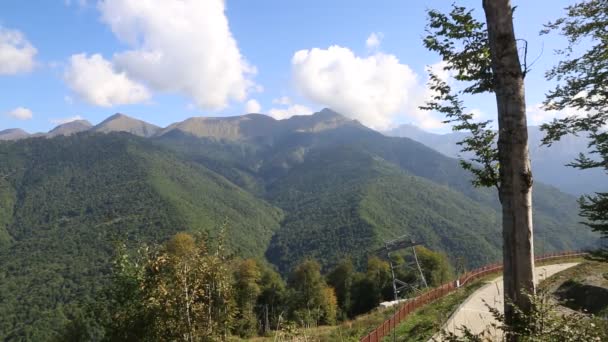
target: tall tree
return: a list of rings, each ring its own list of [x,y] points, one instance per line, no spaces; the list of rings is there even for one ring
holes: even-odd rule
[[[447,81],[440,79],[437,75],[431,74],[431,89],[436,93],[423,109],[436,110],[446,115],[448,122],[455,123],[454,129],[471,131],[472,135],[461,142],[464,151],[472,151],[476,157],[471,162],[463,161],[463,166],[472,171],[475,177],[473,183],[478,186],[496,186],[502,207],[505,314],[507,324],[513,324],[516,319],[513,304],[528,313],[531,305],[528,295],[535,293],[533,243],[532,206],[532,177],[528,152],[524,88],[524,79],[527,69],[521,65],[513,25],[513,8],[509,0],[483,0],[483,6],[485,13],[486,25],[473,18],[472,11],[455,5],[448,15],[433,10],[429,11],[428,35],[423,42],[427,48],[440,54],[445,62],[444,70],[452,72],[456,80],[467,82],[467,87],[457,93],[453,92]],[[497,148],[493,147],[495,134],[488,129],[489,121],[475,123],[472,112],[467,113],[458,94],[478,94],[487,92],[495,93],[498,121],[498,135]]]
[[[569,116],[540,126],[547,133],[543,142],[548,145],[567,134],[586,134],[589,139],[589,153],[581,153],[578,159],[568,165],[581,169],[603,168],[608,171],[608,132],[605,127],[608,122],[608,38],[607,30],[608,24],[608,0],[586,0],[567,7],[566,16],[548,24],[542,33],[558,32],[567,39],[567,47],[556,52],[563,59],[546,74],[547,79],[557,81],[557,86],[548,93],[544,104],[548,110],[565,111]],[[587,225],[593,230],[601,233],[604,238],[608,238],[608,193],[599,192],[595,194],[582,197],[580,201],[581,215],[588,220]]]
[[[328,284],[332,286],[335,290],[335,293],[337,297],[338,305],[341,311],[343,318],[346,318],[349,314],[351,310],[351,300],[352,296],[351,292],[355,275],[354,266],[351,259],[343,259],[338,264],[327,276]]]
[[[530,295],[535,293],[532,209],[532,175],[528,150],[528,139],[524,85],[525,72],[520,62],[513,24],[513,8],[509,0],[483,0],[483,6],[485,11],[493,75],[494,90],[496,97],[499,129],[498,140],[498,152],[500,169],[500,188],[499,195],[502,206],[504,290],[506,295],[505,299],[510,301],[525,313],[531,310]],[[505,301],[505,318],[508,325],[512,324],[515,318],[512,305]]]
[[[334,324],[336,316],[337,301],[333,289],[327,286],[320,272],[321,267],[317,261],[311,260],[305,260],[296,267],[291,276],[289,283],[294,292],[292,300],[292,308],[294,317],[306,325],[317,324]]]
[[[148,332],[148,339],[159,340],[212,341],[224,339],[229,331],[234,313],[232,279],[223,245],[223,237],[219,237],[217,247],[210,251],[205,241],[197,241],[188,233],[178,233],[165,244],[164,248],[150,254],[145,265],[145,273],[139,285],[141,290],[146,313],[153,317],[153,321]]]
[[[237,309],[234,331],[241,337],[252,337],[257,331],[258,326],[255,308],[258,297],[261,292],[260,283],[262,275],[256,261],[252,259],[246,259],[239,262],[235,271],[235,297]]]
[[[268,266],[262,264],[262,274],[260,282],[261,292],[258,298],[258,307],[260,310],[260,314],[263,318],[263,328],[266,333],[272,328],[276,328],[280,322],[281,316],[287,312],[286,303],[286,286],[285,281],[281,278],[280,274]]]

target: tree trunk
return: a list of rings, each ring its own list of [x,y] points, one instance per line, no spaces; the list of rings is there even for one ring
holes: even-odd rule
[[[512,18],[512,8],[510,0],[482,0],[486,17],[497,105],[499,129],[498,145],[500,169],[500,186],[499,197],[502,205],[505,320],[508,325],[513,325],[517,320],[511,303],[519,308],[525,313],[529,312],[531,305],[527,294],[535,294],[532,207],[532,178],[528,150],[528,141],[524,87],[524,76],[519,59]]]

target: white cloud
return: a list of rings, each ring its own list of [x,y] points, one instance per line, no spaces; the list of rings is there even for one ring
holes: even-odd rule
[[[58,125],[67,123],[78,120],[83,120],[83,117],[79,115],[76,115],[76,116],[64,118],[50,119],[49,121],[54,124]]]
[[[261,110],[261,106],[258,101],[254,99],[251,99],[247,101],[245,107],[245,112],[248,113],[259,113]]]
[[[419,127],[430,130],[445,129],[447,125],[443,122],[445,119],[441,114],[420,109],[419,107],[426,104],[433,96],[437,95],[435,91],[431,90],[428,86],[428,82],[430,81],[430,73],[434,74],[441,80],[453,86],[453,71],[444,69],[448,62],[440,61],[439,62],[426,66],[427,77],[424,85],[413,91],[415,99],[408,103],[409,113]],[[472,112],[475,119],[479,120],[484,115],[479,109],[471,109],[470,112]]]
[[[34,58],[37,53],[37,49],[32,45],[20,31],[7,29],[0,26],[0,75],[10,75],[29,72],[34,69],[35,63]]]
[[[439,79],[449,84],[453,83],[452,81],[452,77],[454,73],[453,70],[446,70],[445,68],[448,64],[447,62],[443,61],[439,61],[439,62],[429,65],[426,66],[426,70],[428,74],[432,73],[436,75]]]
[[[374,32],[370,34],[370,35],[366,40],[366,47],[371,50],[375,50],[379,48],[380,45],[383,38],[383,34],[379,32],[378,33]]]
[[[250,78],[256,71],[243,57],[230,30],[228,20],[225,14],[225,0],[192,0],[170,1],[146,0],[104,0],[99,3],[98,7],[102,15],[102,19],[111,29],[118,39],[133,49],[114,54],[113,61],[117,69],[126,72],[129,77],[144,83],[155,91],[185,94],[200,108],[211,109],[220,109],[226,107],[230,101],[244,101],[250,91],[259,89]]]
[[[283,105],[289,105],[292,103],[290,98],[286,96],[282,96],[284,97],[277,98],[272,100],[273,105],[274,104]]]
[[[269,115],[276,119],[280,120],[289,118],[295,115],[309,115],[313,114],[313,110],[303,105],[294,104],[282,109],[280,108],[274,108],[269,111]]]
[[[476,121],[481,121],[485,116],[485,115],[480,109],[474,108],[467,111],[469,112],[473,115],[473,119]]]
[[[528,125],[534,126],[549,122],[556,118],[563,118],[567,116],[566,112],[561,112],[554,110],[546,110],[541,102],[527,107],[526,110],[527,121]],[[576,113],[570,113],[571,115]]]
[[[65,97],[64,95],[64,100],[67,104],[72,105],[74,102],[73,98],[70,96],[66,95]]]
[[[310,100],[328,107],[374,128],[381,129],[388,127],[396,116],[415,112],[425,88],[418,82],[416,73],[407,65],[401,63],[394,55],[379,53],[364,58],[356,56],[350,49],[338,46],[332,46],[327,49],[300,50],[295,53],[292,59],[293,76],[296,86],[303,95]],[[429,119],[416,114],[418,123]]]
[[[19,120],[27,120],[32,119],[33,115],[32,111],[30,109],[22,107],[18,107],[6,113],[6,115]]]
[[[552,107],[550,106],[545,106],[541,103],[537,103],[526,108],[527,119],[529,125],[538,125],[552,121],[554,119],[560,119],[571,116],[578,117],[584,117],[584,116],[597,114],[597,110],[586,111],[583,109],[579,109],[571,107],[567,107],[564,109],[559,111],[554,109],[547,109]],[[574,99],[581,98],[585,98],[589,97],[588,93],[586,91],[582,91],[574,96]],[[599,96],[593,95],[591,98],[592,101],[597,101]]]
[[[115,105],[140,103],[149,99],[151,95],[144,85],[130,79],[125,72],[117,72],[109,61],[105,60],[101,55],[95,54],[89,57],[85,54],[79,54],[71,56],[69,65],[64,75],[65,80],[69,87],[82,99],[91,104],[107,107]]]

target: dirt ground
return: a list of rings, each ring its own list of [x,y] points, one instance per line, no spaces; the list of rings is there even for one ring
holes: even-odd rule
[[[560,310],[566,313],[571,313],[576,312],[588,314],[590,313],[600,317],[608,317],[608,262],[601,262],[588,260],[576,266],[559,273],[549,278],[541,284],[541,290],[545,291],[550,294],[553,301],[560,304]]]

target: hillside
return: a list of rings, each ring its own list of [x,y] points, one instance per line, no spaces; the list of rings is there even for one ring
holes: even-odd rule
[[[324,266],[330,266],[341,257],[348,255],[363,263],[368,252],[380,245],[382,241],[407,233],[434,248],[447,251],[453,257],[462,256],[471,267],[499,258],[500,252],[500,205],[493,189],[476,189],[471,186],[469,174],[460,168],[457,161],[407,138],[386,137],[353,121],[342,120],[343,124],[331,125],[344,119],[339,114],[326,110],[315,115],[271,122],[277,134],[263,137],[249,136],[232,139],[228,137],[199,138],[186,134],[164,135],[154,141],[177,151],[183,158],[200,163],[283,209],[286,214],[265,255],[284,272],[305,257],[317,257]],[[535,228],[538,238],[537,248],[544,251],[578,248],[589,245],[596,237],[578,223],[576,199],[538,181],[534,192],[535,208]],[[306,127],[333,127],[319,130],[307,130]]]
[[[29,139],[0,146],[0,174],[9,176],[0,179],[0,242],[0,323],[1,339],[11,340],[11,336],[27,336],[32,340],[41,340],[40,332],[49,332],[62,325],[75,308],[90,300],[107,281],[114,240],[126,240],[132,245],[162,241],[176,232],[186,230],[215,234],[225,220],[228,228],[226,235],[230,246],[242,255],[262,256],[274,230],[278,229],[281,213],[277,209],[241,190],[220,176],[200,166],[183,162],[131,135],[122,134],[102,135],[79,135],[49,139]]]
[[[549,147],[540,145],[544,134],[537,126],[528,126],[529,147],[533,172],[535,179],[558,188],[562,191],[576,195],[608,190],[608,178],[603,171],[598,169],[586,170],[580,170],[565,166],[572,162],[578,157],[579,153],[587,150],[588,140],[582,136],[566,136]],[[466,133],[458,132],[443,134],[436,134],[425,131],[413,125],[405,124],[384,133],[389,136],[410,138],[426,145],[450,157],[459,158],[461,148],[457,143],[465,137]],[[466,154],[462,156],[467,158]]]
[[[114,240],[126,240],[130,246],[162,241],[178,231],[186,230],[216,235],[223,222],[227,224],[226,238],[232,251],[239,255],[266,258],[285,274],[296,264],[306,258],[315,257],[326,270],[342,257],[351,255],[358,266],[364,264],[370,252],[395,236],[407,234],[431,248],[444,251],[454,260],[461,257],[468,266],[476,266],[500,258],[500,208],[496,195],[491,189],[474,189],[470,183],[470,176],[459,166],[457,161],[408,138],[387,137],[328,109],[310,116],[297,116],[283,121],[260,115],[185,121],[146,138],[137,135],[151,135],[153,129],[105,134],[89,131],[51,138],[32,138],[0,143],[0,257],[0,329],[3,339],[13,340],[25,336],[35,341],[41,331],[52,331],[94,297],[107,281]],[[597,238],[578,223],[576,198],[536,181],[534,190],[536,246],[539,251],[583,248],[593,243]],[[108,125],[116,128],[149,128],[148,124],[120,115],[104,121],[129,125]]]

